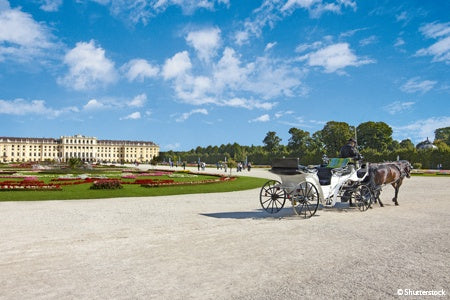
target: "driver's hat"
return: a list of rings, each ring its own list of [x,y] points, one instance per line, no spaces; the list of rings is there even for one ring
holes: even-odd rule
[[[348,142],[352,142],[356,143],[356,140],[354,138],[350,138],[348,141]]]

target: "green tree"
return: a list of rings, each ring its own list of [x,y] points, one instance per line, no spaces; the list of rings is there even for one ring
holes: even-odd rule
[[[288,142],[287,148],[291,153],[299,156],[300,157],[304,156],[309,147],[310,147],[312,140],[309,132],[308,132],[294,127],[289,129],[289,134],[291,134],[291,136]]]
[[[415,147],[411,140],[409,139],[405,139],[400,142],[400,148],[402,149],[406,149],[412,151],[416,148]]]
[[[443,141],[448,145],[450,145],[450,127],[446,127],[444,128],[440,128],[435,130],[435,139],[437,139]]]
[[[329,121],[317,136],[319,136],[326,150],[327,155],[332,157],[333,156],[337,156],[339,152],[341,147],[346,144],[349,138],[353,137],[353,127],[349,126],[347,123],[343,122]]]
[[[368,122],[362,123],[357,127],[357,131],[358,145],[363,149],[371,148],[380,151],[385,151],[390,147],[393,142],[392,135],[392,128],[384,122],[376,122],[370,121]]]
[[[272,153],[272,154],[277,152],[278,151],[280,147],[280,143],[282,139],[276,135],[276,132],[270,131],[269,131],[263,141],[263,142],[265,146],[264,147],[268,152]]]
[[[75,169],[80,167],[82,165],[82,161],[78,158],[71,158],[68,160],[68,164],[71,169]]]

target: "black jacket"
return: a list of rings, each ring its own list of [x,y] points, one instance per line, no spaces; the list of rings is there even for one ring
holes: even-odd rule
[[[345,145],[340,149],[340,157],[343,158],[352,158],[359,159],[360,157],[360,155],[355,147],[353,147],[350,143]]]

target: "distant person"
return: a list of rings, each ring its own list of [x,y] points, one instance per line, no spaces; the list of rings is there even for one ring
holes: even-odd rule
[[[252,165],[251,164],[249,161],[247,165],[248,172],[252,171],[251,170]]]
[[[361,156],[356,148],[356,140],[352,138],[350,138],[347,142],[347,144],[343,146],[340,150],[340,157],[343,158],[351,158],[357,160],[361,159]]]

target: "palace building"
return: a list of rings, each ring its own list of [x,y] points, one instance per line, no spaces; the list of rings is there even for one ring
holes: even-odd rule
[[[46,138],[0,137],[0,161],[5,162],[33,162],[46,161],[65,162],[72,158],[78,158],[85,162],[114,163],[149,163],[154,157],[159,156],[159,146],[152,142],[146,141],[110,140],[99,140],[95,137],[89,137],[81,135],[75,135],[73,136],[62,136],[58,139]]]

